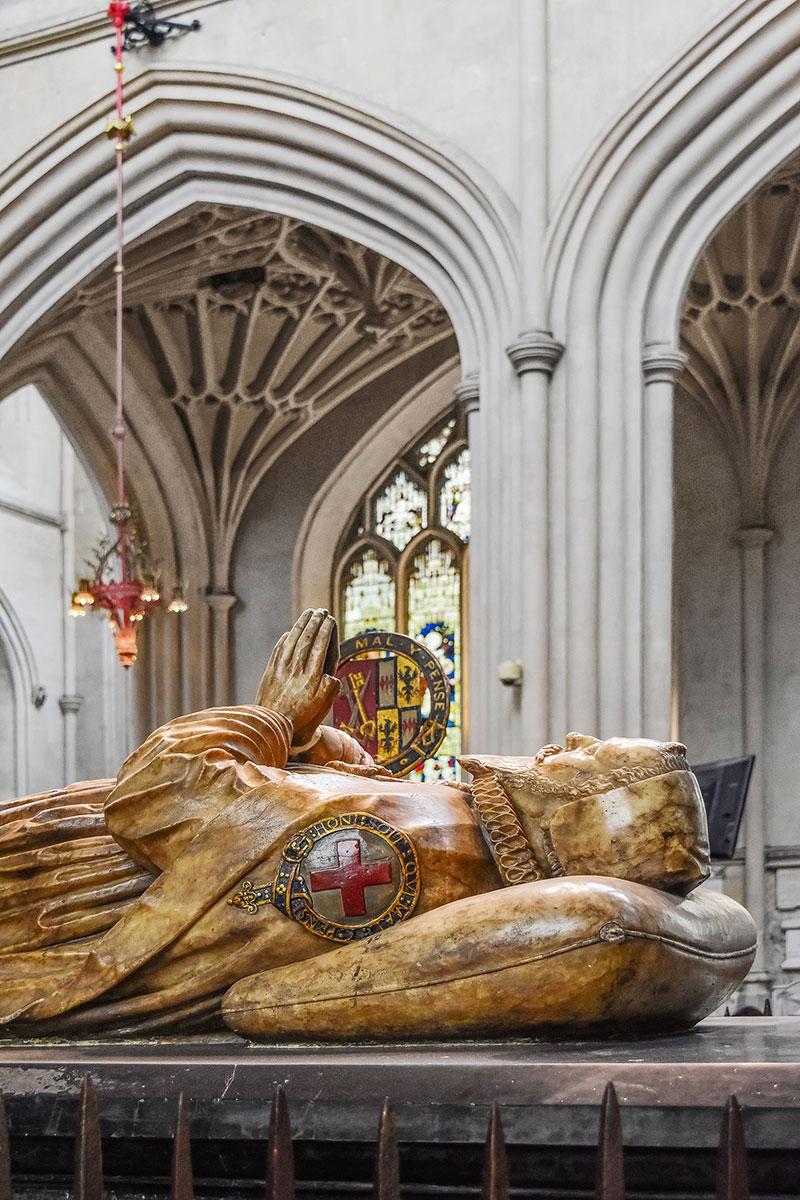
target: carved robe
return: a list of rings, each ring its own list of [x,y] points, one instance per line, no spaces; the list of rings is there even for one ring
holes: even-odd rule
[[[353,812],[374,813],[411,837],[420,859],[421,890],[415,913],[497,888],[500,882],[466,793],[445,785],[413,785],[342,761],[324,768],[286,769],[292,727],[282,715],[254,706],[210,710],[180,718],[157,731],[125,762],[116,781],[99,781],[13,802],[0,815],[0,1020],[41,1033],[112,1029],[117,1034],[145,1033],[164,1028],[192,1031],[220,1027],[220,999],[231,984],[249,975],[327,952],[332,945],[267,904],[254,915],[229,903],[245,877],[259,886],[273,881],[284,845],[302,828],[325,817]]]

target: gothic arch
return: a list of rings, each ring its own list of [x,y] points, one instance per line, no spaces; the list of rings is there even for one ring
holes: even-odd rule
[[[297,216],[364,243],[411,270],[432,288],[448,311],[455,328],[465,371],[474,371],[499,322],[506,334],[516,307],[515,219],[510,201],[478,166],[450,147],[447,154],[388,121],[383,113],[356,110],[351,101],[320,96],[292,80],[221,71],[170,67],[143,72],[126,90],[143,132],[131,149],[127,173],[128,239],[133,239],[197,200],[231,203]],[[106,148],[95,134],[110,102],[105,96],[22,157],[1,179],[7,202],[0,226],[9,245],[0,286],[0,355],[6,352],[37,319],[111,253],[113,196]]]
[[[800,7],[789,0],[744,0],[668,69],[616,123],[584,162],[552,224],[547,260],[553,333],[568,349],[554,383],[550,517],[553,544],[552,612],[567,614],[552,627],[554,711],[585,727],[670,735],[671,618],[672,382],[683,361],[677,350],[677,331],[683,294],[695,259],[723,217],[800,145],[800,113],[794,85],[800,68]]]
[[[38,672],[32,648],[22,625],[14,609],[4,593],[0,589],[0,640],[6,653],[11,675],[14,705],[14,745],[16,778],[15,783],[17,795],[25,795],[29,787],[30,753],[30,728],[29,711],[38,682]]]
[[[442,147],[415,127],[399,128],[396,118],[347,97],[319,96],[296,80],[222,70],[175,67],[148,70],[132,82],[126,94],[140,131],[126,161],[127,235],[130,242],[195,203],[232,204],[299,218],[363,244],[413,272],[440,299],[455,329],[463,373],[480,375],[481,409],[474,419],[481,425],[497,420],[507,400],[511,370],[504,350],[520,326],[517,216],[507,196],[480,168],[454,147]],[[43,315],[112,253],[113,180],[106,145],[96,136],[111,101],[104,96],[23,156],[0,179],[6,204],[0,216],[0,237],[7,248],[0,271],[0,371]],[[485,612],[498,588],[492,581],[490,538],[475,537],[472,609]],[[222,677],[228,597],[220,593],[213,611],[219,654],[200,649],[206,664],[190,670],[201,678]],[[482,639],[486,660],[476,665],[487,679],[498,656],[493,632]],[[178,537],[178,558],[195,548]],[[476,492],[491,473],[476,471]],[[186,691],[187,648],[184,644],[182,675]],[[489,710],[487,732],[495,719]]]
[[[94,364],[67,331],[39,340],[24,340],[0,362],[0,399],[27,384],[35,385],[54,413],[95,486],[100,507],[112,505],[117,485],[109,434],[113,422],[114,398]],[[192,476],[163,438],[144,438],[141,430],[149,425],[146,400],[133,377],[126,378],[126,407],[129,419],[126,447],[129,494],[138,510],[156,561],[160,562],[167,587],[182,577],[182,566],[191,550],[200,586],[209,575],[207,550],[195,507],[184,502],[192,486]],[[189,611],[179,624],[166,622],[158,613],[142,640],[142,658],[152,679],[145,680],[143,671],[137,675],[137,707],[139,732],[145,731],[184,708],[202,708],[208,700],[204,687],[205,669],[190,671],[189,660],[205,665],[209,651],[207,613],[192,595]],[[91,392],[96,399],[92,406],[81,402],[81,398]],[[158,635],[152,629],[157,620],[161,626]]]
[[[346,527],[360,499],[406,447],[433,421],[453,405],[453,390],[460,378],[457,367],[446,363],[434,376],[426,379],[397,405],[361,440],[332,472],[312,501],[302,527],[295,551],[292,570],[294,605],[296,611],[315,605],[332,606],[334,599],[330,592],[336,554]]]

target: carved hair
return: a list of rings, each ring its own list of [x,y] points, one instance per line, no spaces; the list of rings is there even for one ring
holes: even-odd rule
[[[578,783],[556,782],[534,765],[515,768],[482,764],[483,769],[490,772],[502,783],[512,784],[515,789],[526,789],[533,793],[550,798],[562,797],[565,803],[582,797],[600,794],[647,780],[669,772],[690,770],[683,747],[676,743],[669,743],[652,752],[652,761],[648,765],[625,766],[606,772],[598,772]]]

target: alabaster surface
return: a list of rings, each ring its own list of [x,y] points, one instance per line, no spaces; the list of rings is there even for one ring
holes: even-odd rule
[[[229,1028],[253,1038],[346,1040],[649,1032],[685,1028],[715,1009],[743,979],[753,958],[756,934],[749,915],[730,899],[696,889],[709,873],[704,806],[681,745],[614,738],[605,742],[575,734],[529,758],[464,757],[472,785],[420,784],[393,777],[374,763],[348,734],[320,725],[337,690],[335,623],[324,611],[307,612],[276,646],[254,705],[213,709],[179,718],[155,732],[123,765],[116,781],[97,781],[14,802],[0,815],[0,1018],[9,1032],[141,1034]]]

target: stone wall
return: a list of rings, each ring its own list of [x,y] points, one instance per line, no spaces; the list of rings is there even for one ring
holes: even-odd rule
[[[66,613],[77,572],[104,528],[102,513],[90,481],[47,405],[32,385],[0,402],[0,602],[3,606],[5,642],[0,677],[0,704],[5,718],[10,710],[13,720],[3,720],[3,729],[25,736],[5,736],[2,749],[2,798],[56,787],[73,779],[114,775],[125,747],[122,668],[113,664],[113,642],[101,619],[89,617],[77,621]],[[16,673],[11,668],[11,657],[20,665]]]
[[[741,551],[736,539],[740,518],[740,499],[731,462],[714,429],[689,399],[679,394],[676,400],[675,445],[675,541],[677,734],[687,744],[692,762],[734,757],[748,752],[743,740],[742,581]],[[800,796],[798,792],[797,744],[800,733],[800,493],[797,488],[797,464],[800,453],[800,422],[796,413],[775,464],[767,501],[767,514],[775,533],[766,550],[765,662],[765,746],[763,780],[766,819],[767,965],[776,983],[776,1010],[788,1012],[800,1011]],[[741,833],[734,863],[715,869],[721,886],[738,900],[745,900],[742,873],[745,838]]]

